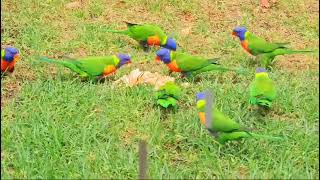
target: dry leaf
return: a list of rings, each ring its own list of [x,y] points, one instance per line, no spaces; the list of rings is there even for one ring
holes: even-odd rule
[[[269,0],[261,0],[261,6],[265,8],[269,8],[270,7]]]
[[[68,3],[65,5],[66,9],[76,9],[81,7],[81,2],[77,1],[72,2]]]
[[[113,83],[118,84],[121,82],[125,84],[127,86],[132,86],[140,84],[149,84],[154,85],[156,90],[160,88],[159,87],[170,81],[174,82],[175,80],[175,78],[168,76],[164,76],[156,72],[157,73],[152,73],[148,71],[141,71],[138,69],[136,69],[132,71],[131,70],[130,74],[124,76]]]

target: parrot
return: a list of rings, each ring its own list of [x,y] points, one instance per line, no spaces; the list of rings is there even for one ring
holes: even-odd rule
[[[169,68],[169,72],[170,74],[173,72],[178,72],[182,73],[182,77],[196,75],[204,72],[216,70],[217,71],[235,71],[241,74],[241,70],[232,69],[220,66],[221,65],[217,62],[218,58],[207,59],[200,57],[191,55],[184,53],[173,51],[168,50],[170,49],[163,48],[156,52],[157,57],[155,59],[157,62],[162,61]]]
[[[207,128],[210,134],[216,138],[219,143],[224,144],[228,141],[233,140],[238,140],[244,138],[264,138],[272,140],[282,140],[282,138],[280,137],[269,136],[265,135],[261,135],[250,132],[245,128],[240,126],[240,124],[236,122],[224,114],[219,110],[215,107],[211,106],[213,107],[210,108],[212,112],[212,117],[211,124]],[[198,112],[198,114],[201,124],[205,125],[206,123],[206,114],[205,110],[206,106],[206,95],[204,92],[200,92],[196,94],[196,105]]]
[[[269,77],[267,72],[266,69],[262,68],[257,68],[256,70],[255,79],[250,85],[250,101],[249,99],[250,104],[261,106],[259,107],[271,108],[272,102],[275,99],[276,95],[276,90],[275,86],[273,82]]]
[[[50,59],[46,57],[41,57],[40,60],[46,62],[52,63],[59,64],[70,69],[71,70],[77,73],[82,77],[88,77],[91,79],[95,78],[98,80],[103,78],[111,74],[116,72],[117,69],[126,64],[132,63],[131,62],[131,58],[129,55],[125,54],[117,54],[119,55],[107,56],[96,56],[73,59],[69,58],[65,60],[58,60]]]
[[[180,98],[181,94],[181,90],[179,86],[177,86],[174,82],[168,81],[170,82],[166,82],[163,86],[162,85],[156,93],[156,96],[157,104],[165,108],[172,107],[175,109],[177,109],[177,102]]]
[[[9,72],[9,73],[13,73],[15,65],[18,60],[20,60],[20,56],[19,52],[16,48],[12,47],[6,47],[6,48],[1,50],[1,74],[5,75],[6,74]]]
[[[256,36],[248,31],[245,27],[239,26],[235,28],[234,27],[232,34],[240,39],[241,45],[244,50],[250,54],[257,57],[260,61],[263,67],[266,68],[270,68],[272,63],[273,63],[276,56],[281,55],[291,54],[302,53],[313,53],[316,51],[310,50],[293,50],[286,47],[289,43],[288,42],[280,43],[277,42],[275,43],[268,42],[262,38]]]
[[[106,32],[109,32],[122,34],[127,35],[137,41],[138,41],[145,51],[147,51],[148,50],[150,46],[159,46],[167,48],[175,51],[177,47],[176,41],[173,39],[168,37],[164,31],[159,27],[155,25],[147,24],[137,24],[126,22],[124,22],[128,25],[126,30],[106,30]]]

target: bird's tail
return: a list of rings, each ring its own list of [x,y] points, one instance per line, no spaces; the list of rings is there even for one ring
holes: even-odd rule
[[[299,54],[312,53],[316,53],[319,51],[317,50],[294,50],[286,48],[280,48],[282,49],[278,49],[273,52],[274,55],[278,55],[293,54]]]
[[[248,132],[251,136],[252,137],[258,139],[265,139],[275,141],[280,141],[285,140],[285,138],[277,136],[263,135],[258,134],[254,133]]]
[[[42,61],[50,63],[59,64],[64,66],[70,63],[67,63],[69,62],[59,60],[51,59],[50,59],[47,57],[40,57],[39,60]]]
[[[265,135],[261,135],[253,133],[246,131],[235,131],[233,132],[225,133],[221,133],[217,138],[218,142],[222,144],[224,144],[228,141],[235,140],[237,140],[245,138],[265,139],[269,140],[278,141],[284,140],[284,138],[273,136]]]
[[[45,62],[57,64],[61,65],[68,68],[73,71],[78,73],[82,76],[87,76],[87,73],[86,73],[77,67],[74,62],[76,61],[68,60],[58,60],[50,59],[46,57],[40,57],[39,60]]]

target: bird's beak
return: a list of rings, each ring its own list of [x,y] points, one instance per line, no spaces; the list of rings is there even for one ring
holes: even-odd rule
[[[155,61],[159,63],[161,60],[159,56],[158,55],[155,59]]]
[[[127,62],[127,64],[131,64],[133,62],[131,60]]]
[[[16,61],[20,60],[20,56],[21,55],[17,54],[15,55],[14,56],[14,60]]]
[[[233,31],[232,34],[234,36],[238,35],[237,34],[237,33]]]

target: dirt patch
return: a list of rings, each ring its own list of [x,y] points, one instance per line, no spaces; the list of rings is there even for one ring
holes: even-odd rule
[[[248,174],[249,170],[248,168],[244,166],[240,166],[239,169],[240,178],[244,178],[248,177],[248,176],[249,172]]]
[[[65,7],[67,9],[73,10],[74,9],[81,9],[79,8],[83,7],[84,3],[83,5],[83,0],[79,0],[81,1],[77,1],[71,2],[66,4]]]
[[[304,55],[288,55],[280,57],[275,57],[278,59],[276,59],[274,67],[277,69],[283,69],[289,72],[293,72],[310,70],[317,71],[319,70],[319,63],[316,59],[311,57],[307,57]]]
[[[138,132],[134,129],[126,129],[122,134],[121,136],[122,142],[124,145],[128,145],[132,144],[134,138],[132,138],[138,135]]]
[[[21,87],[21,85],[19,81],[9,81],[2,84],[1,85],[1,108],[2,108],[8,103],[10,99],[14,98],[16,94],[20,91]],[[6,77],[2,77],[5,78],[11,78],[8,76]]]

